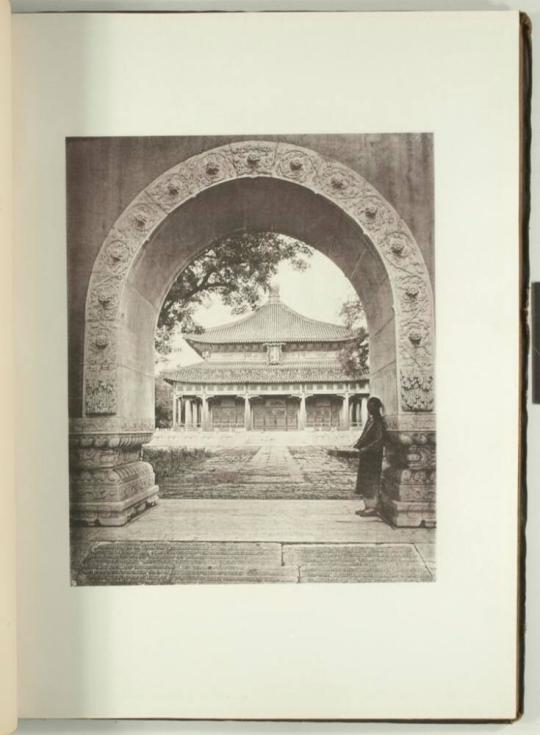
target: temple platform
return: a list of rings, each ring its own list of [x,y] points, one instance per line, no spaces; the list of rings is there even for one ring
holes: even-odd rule
[[[343,430],[338,429],[329,431],[319,430],[287,431],[249,431],[243,430],[225,431],[203,431],[199,429],[187,430],[157,429],[149,446],[178,446],[220,448],[235,446],[260,446],[267,445],[296,446],[351,447],[359,437],[362,428]]]

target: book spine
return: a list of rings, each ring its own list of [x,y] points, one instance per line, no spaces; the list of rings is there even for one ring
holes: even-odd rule
[[[0,734],[9,733],[17,728],[16,667],[16,629],[15,542],[14,401],[14,373],[13,298],[12,194],[11,96],[12,92],[11,51],[11,13],[9,0],[0,0],[0,315],[0,403],[2,420],[0,424],[0,466],[2,470],[0,485],[0,704]]]

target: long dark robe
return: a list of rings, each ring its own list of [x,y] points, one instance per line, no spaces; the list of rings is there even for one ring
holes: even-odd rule
[[[380,483],[385,435],[384,419],[380,416],[370,416],[355,447],[364,450],[360,454],[355,494],[371,499],[378,495]]]

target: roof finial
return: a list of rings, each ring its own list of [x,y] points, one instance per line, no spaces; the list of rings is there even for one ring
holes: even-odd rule
[[[268,303],[276,303],[280,302],[280,290],[279,285],[277,281],[273,280],[269,286],[269,294]]]

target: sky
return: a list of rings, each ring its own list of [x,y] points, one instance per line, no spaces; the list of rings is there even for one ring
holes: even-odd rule
[[[296,271],[288,262],[281,263],[275,281],[280,289],[280,297],[283,302],[304,316],[337,324],[343,323],[339,314],[342,303],[349,298],[357,296],[354,288],[341,270],[329,258],[314,249],[306,271]],[[209,298],[208,304],[200,307],[194,314],[195,320],[206,328],[232,322],[244,318],[248,312],[240,316],[231,314],[230,308],[224,305],[219,295]],[[159,369],[170,369],[180,365],[192,364],[201,360],[200,356],[179,336],[174,342],[174,350],[167,360],[159,365]]]

